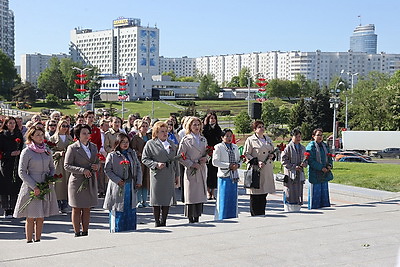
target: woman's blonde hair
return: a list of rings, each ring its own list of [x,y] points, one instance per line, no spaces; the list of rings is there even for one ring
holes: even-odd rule
[[[36,131],[40,131],[44,134],[43,135],[45,134],[45,130],[39,126],[37,125],[30,127],[27,131],[25,137],[26,135],[26,143],[29,144],[33,142],[32,136],[33,136]]]
[[[160,128],[164,127],[167,128],[167,124],[165,122],[159,121],[155,123],[152,129],[152,139],[156,139],[158,134],[160,130]]]
[[[69,125],[68,121],[64,119],[60,119],[60,120],[57,125],[57,127],[55,133],[56,134],[58,135],[62,126],[62,124],[66,124]],[[65,134],[68,135],[70,135],[70,131],[68,129]]]
[[[203,127],[203,125],[200,119],[197,117],[191,116],[193,117],[189,117],[185,122],[185,134],[189,134],[193,131],[191,131],[191,127],[194,121],[198,121],[200,125],[200,133],[202,133]]]

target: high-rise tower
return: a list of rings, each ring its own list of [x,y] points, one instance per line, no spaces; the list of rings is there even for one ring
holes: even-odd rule
[[[7,0],[0,0],[0,49],[6,54],[14,61],[14,14],[9,8],[9,1]]]
[[[353,32],[353,34],[350,38],[350,49],[354,52],[365,52],[369,54],[376,54],[377,52],[377,36],[375,33],[375,28],[374,24],[370,24],[362,26],[362,25],[357,26]]]

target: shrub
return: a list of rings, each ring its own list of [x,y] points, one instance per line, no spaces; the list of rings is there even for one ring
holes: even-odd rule
[[[241,111],[238,116],[236,116],[234,120],[235,126],[235,128],[238,133],[242,133],[242,134],[251,132],[252,131],[251,126],[251,119],[248,114],[247,111]]]
[[[58,106],[59,104],[59,98],[53,94],[48,94],[46,97],[46,103],[50,106],[48,107]]]
[[[196,106],[196,103],[192,100],[179,100],[175,102],[177,103],[175,104],[182,106]]]

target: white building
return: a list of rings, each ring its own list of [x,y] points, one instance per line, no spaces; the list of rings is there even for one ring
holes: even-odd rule
[[[383,52],[379,54],[368,54],[364,52],[354,52],[350,50],[347,52],[322,52],[318,50],[314,52],[289,51],[291,52],[272,51],[264,53],[257,53],[211,56],[207,56],[196,58],[196,68],[199,73],[205,74],[209,73],[213,74],[219,84],[230,81],[234,76],[238,76],[241,69],[245,67],[249,68],[253,78],[259,73],[267,79],[277,79],[294,80],[297,74],[302,74],[308,79],[316,81],[321,85],[328,85],[332,79],[340,74],[341,70],[345,70],[341,78],[348,80],[351,84],[351,74],[357,73],[358,77],[367,75],[370,71],[376,71],[393,75],[396,71],[400,70],[400,54],[387,54]],[[357,79],[353,80],[356,84]]]
[[[22,82],[28,82],[37,87],[37,81],[40,74],[43,71],[49,66],[49,60],[53,57],[57,57],[58,59],[67,58],[69,57],[69,55],[62,53],[59,54],[43,55],[39,53],[33,54],[25,54],[21,55],[21,64],[20,68],[21,68],[20,73]]]
[[[99,68],[101,75],[105,76],[109,75],[116,76],[127,76],[136,78],[137,90],[138,91],[132,92],[131,99],[136,97],[143,98],[151,96],[151,88],[147,82],[152,76],[159,74],[159,29],[150,27],[141,27],[140,19],[126,18],[119,18],[113,21],[113,29],[108,30],[94,31],[90,29],[75,29],[71,31],[70,53],[73,60],[82,62]]]
[[[14,61],[15,56],[14,53],[15,53],[14,40],[15,31],[14,24],[14,13],[9,8],[9,1],[7,0],[0,0],[0,49]]]
[[[196,67],[196,63],[194,58],[189,58],[185,56],[181,58],[165,58],[162,56],[160,56],[159,63],[159,74],[173,70],[177,77],[185,76],[186,77],[193,77],[196,73],[195,74]]]

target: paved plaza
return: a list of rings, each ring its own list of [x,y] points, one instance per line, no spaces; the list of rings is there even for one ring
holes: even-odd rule
[[[219,222],[213,220],[215,200],[205,204],[205,213],[198,224],[189,224],[183,213],[183,204],[180,202],[172,208],[166,227],[154,228],[151,208],[138,209],[138,230],[134,232],[116,233],[109,233],[107,212],[101,209],[101,203],[92,213],[91,226],[88,237],[74,238],[69,214],[56,216],[46,219],[41,243],[26,244],[24,237],[24,220],[0,218],[0,266],[145,266],[395,266],[400,245],[400,205],[399,194],[331,184],[331,197],[332,207],[319,210],[308,211],[305,205],[300,213],[284,213],[282,201],[282,185],[277,183],[277,193],[268,197],[266,216],[251,217],[249,213],[249,197],[241,186],[239,192],[239,218]]]

